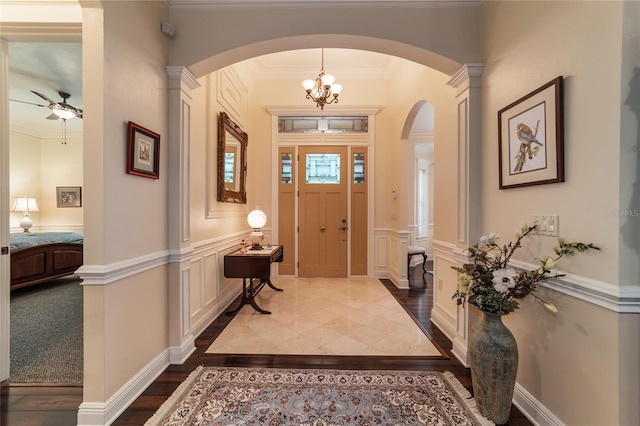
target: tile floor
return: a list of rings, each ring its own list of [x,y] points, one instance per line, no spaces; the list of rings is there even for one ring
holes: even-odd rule
[[[415,322],[378,279],[277,278],[272,279],[273,285],[285,291],[277,293],[266,285],[256,298],[257,305],[273,313],[269,315],[260,314],[249,305],[245,305],[208,349],[206,353],[245,354],[346,355],[430,356],[442,355]]]

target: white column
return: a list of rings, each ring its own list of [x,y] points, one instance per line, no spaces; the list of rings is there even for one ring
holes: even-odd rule
[[[195,337],[192,332],[190,301],[190,275],[192,248],[190,244],[190,134],[191,90],[201,86],[186,67],[166,67],[169,78],[169,118],[168,157],[169,191],[169,228],[168,232],[169,236],[170,261],[169,268],[169,325],[170,363],[175,364],[182,364],[195,349]]]
[[[458,267],[467,261],[464,249],[469,247],[469,242],[478,238],[482,234],[479,228],[480,192],[480,147],[482,130],[481,125],[481,92],[480,88],[481,76],[484,68],[483,64],[467,64],[460,69],[447,84],[457,89],[456,97],[458,109],[458,162],[457,166],[459,171],[457,193],[458,200],[457,211],[457,249],[452,253]],[[467,366],[467,345],[469,321],[467,308],[459,304],[457,312],[452,352],[463,364]]]

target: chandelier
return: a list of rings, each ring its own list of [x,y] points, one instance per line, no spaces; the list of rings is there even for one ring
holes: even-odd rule
[[[318,76],[315,80],[307,79],[301,83],[306,91],[306,98],[315,102],[317,107],[319,107],[323,110],[325,104],[338,103],[338,97],[342,89],[342,85],[338,84],[334,84],[335,78],[333,75],[325,74],[324,67],[324,49],[322,49],[322,64],[320,72]]]

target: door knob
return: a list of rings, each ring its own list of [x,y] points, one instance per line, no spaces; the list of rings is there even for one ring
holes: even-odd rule
[[[320,228],[320,232],[324,233],[326,231],[326,227],[325,226],[321,226]]]

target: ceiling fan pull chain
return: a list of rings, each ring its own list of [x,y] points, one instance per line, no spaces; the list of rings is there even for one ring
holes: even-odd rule
[[[63,139],[62,144],[65,145],[67,144],[66,129],[66,119],[62,119],[63,125]]]

